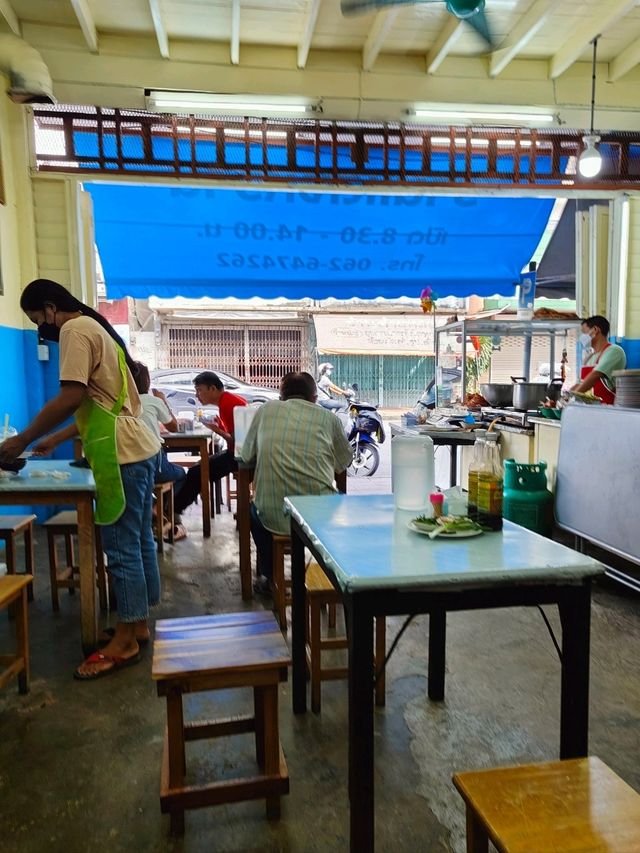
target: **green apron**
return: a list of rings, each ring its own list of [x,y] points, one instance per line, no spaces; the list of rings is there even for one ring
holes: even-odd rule
[[[117,417],[123,407],[128,389],[126,360],[123,349],[118,346],[118,359],[122,381],[122,389],[111,410],[105,409],[87,395],[75,414],[75,420],[82,441],[84,454],[91,468],[96,484],[96,500],[95,523],[99,525],[109,525],[115,523],[122,515],[127,505],[117,455],[116,430]]]

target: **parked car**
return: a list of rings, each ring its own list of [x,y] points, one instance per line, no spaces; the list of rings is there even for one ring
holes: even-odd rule
[[[156,388],[164,393],[171,408],[174,412],[183,411],[195,411],[203,407],[205,414],[213,415],[217,414],[217,406],[202,406],[196,399],[193,381],[203,369],[166,369],[153,371],[151,375],[152,388]],[[215,372],[224,384],[225,389],[246,399],[247,403],[263,402],[280,398],[277,390],[253,385],[217,370]]]

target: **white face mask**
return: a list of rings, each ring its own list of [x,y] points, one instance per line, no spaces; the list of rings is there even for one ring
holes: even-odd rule
[[[592,348],[592,340],[591,336],[587,333],[582,333],[579,339],[580,343],[583,348],[588,349]]]

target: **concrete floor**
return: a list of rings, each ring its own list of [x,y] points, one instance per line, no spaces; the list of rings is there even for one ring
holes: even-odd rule
[[[281,736],[289,767],[291,794],[284,798],[281,821],[268,823],[261,801],[188,812],[184,841],[169,838],[168,819],[159,812],[158,791],[165,708],[150,679],[150,650],[140,665],[99,682],[84,684],[72,680],[72,670],[79,661],[79,599],[63,593],[59,615],[51,613],[42,535],[38,535],[38,572],[35,600],[30,607],[33,679],[31,693],[23,698],[12,684],[0,692],[0,850],[26,853],[46,851],[223,851],[227,853],[348,851],[347,768],[347,683],[324,683],[322,715],[292,716],[290,682],[281,688]],[[376,756],[377,850],[382,851],[464,851],[464,810],[450,779],[455,770],[557,758],[559,734],[559,662],[538,610],[513,609],[448,615],[446,702],[437,705],[426,698],[428,616],[416,618],[404,635],[388,667],[386,708],[376,711]],[[640,614],[637,600],[599,586],[594,593],[592,628],[590,749],[640,791],[640,679]],[[212,539],[203,544],[198,509],[187,516],[190,538],[169,548],[161,562],[163,599],[158,618],[265,607],[264,599],[242,605],[237,567],[237,542],[232,516],[226,511],[214,521]],[[230,776],[254,769],[251,737],[241,736],[216,742],[210,753],[203,742],[187,747],[194,773],[211,772]],[[243,712],[250,700],[248,691],[189,697],[188,708],[199,716]],[[8,638],[7,618],[0,618],[0,647]],[[389,644],[403,620],[389,619]],[[556,612],[546,608],[555,630],[560,631]],[[378,483],[382,492],[388,487],[383,468]],[[362,488],[374,489],[375,477]]]

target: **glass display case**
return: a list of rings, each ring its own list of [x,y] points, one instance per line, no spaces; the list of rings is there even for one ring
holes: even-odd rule
[[[511,376],[524,377],[525,381],[548,381],[561,375],[562,352],[566,351],[565,368],[567,379],[578,382],[582,354],[579,343],[580,319],[542,319],[520,320],[512,315],[494,317],[473,317],[449,323],[436,329],[436,407],[443,407],[464,403],[467,394],[477,391],[480,383],[511,383]]]

